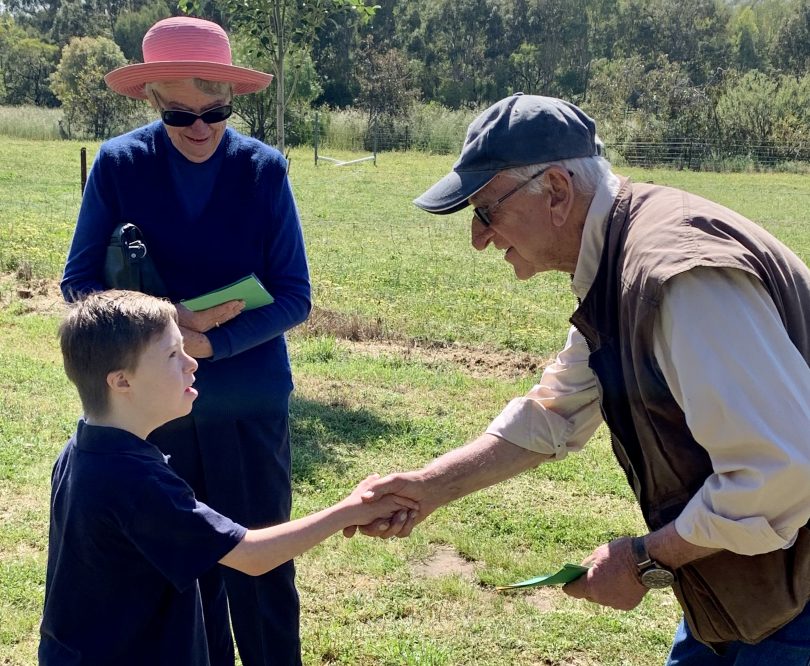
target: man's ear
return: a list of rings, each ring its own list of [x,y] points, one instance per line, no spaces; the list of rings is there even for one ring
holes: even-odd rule
[[[109,373],[108,374],[106,379],[108,387],[115,393],[127,393],[130,389],[130,384],[128,380],[128,373],[124,370],[116,370]]]
[[[546,178],[550,200],[549,204],[552,222],[557,227],[562,227],[567,220],[572,209],[574,200],[573,183],[569,173],[564,169],[555,166],[550,168],[547,173]]]

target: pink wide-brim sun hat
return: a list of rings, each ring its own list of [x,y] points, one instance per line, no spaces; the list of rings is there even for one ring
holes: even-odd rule
[[[112,90],[120,94],[137,99],[146,99],[144,84],[192,78],[231,83],[234,94],[249,94],[266,88],[272,80],[273,75],[233,65],[229,39],[222,27],[213,22],[191,17],[173,17],[159,21],[148,30],[143,40],[143,50],[144,62],[123,66],[108,73],[104,80]]]

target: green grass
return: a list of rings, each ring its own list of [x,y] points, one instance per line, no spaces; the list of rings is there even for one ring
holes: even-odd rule
[[[35,106],[31,105],[23,106],[0,106],[0,136],[34,140],[56,140],[60,139],[59,123],[63,114],[61,109]]]
[[[416,153],[381,153],[376,168],[370,162],[347,167],[314,166],[312,150],[293,150],[291,174],[302,215],[314,281],[316,306],[374,321],[389,335],[448,342],[477,342],[546,355],[562,343],[565,322],[574,305],[565,275],[546,274],[527,282],[517,282],[498,251],[475,252],[468,243],[468,214],[464,212],[448,216],[430,216],[412,205],[410,201],[449,169],[454,158]],[[37,274],[58,276],[68,244],[79,203],[79,149],[86,144],[90,162],[98,144],[74,142],[41,142],[0,138],[0,254],[0,268],[13,271],[22,263],[31,264]],[[810,200],[806,176],[787,174],[702,174],[661,170],[650,172],[626,169],[628,176],[683,187],[731,206],[759,222],[793,247],[806,261],[810,255],[810,239],[801,229]]]
[[[335,537],[298,559],[305,664],[591,664],[647,666],[663,662],[679,613],[670,593],[651,593],[636,611],[619,613],[565,597],[559,590],[498,594],[493,586],[553,570],[562,561],[576,562],[605,540],[642,531],[642,523],[602,430],[582,453],[463,499],[431,516],[409,539],[386,542]],[[313,166],[311,151],[293,151],[291,174],[302,215],[314,284],[316,305],[397,337],[481,345],[493,350],[524,349],[541,360],[561,344],[573,302],[563,275],[517,283],[498,252],[475,253],[468,247],[466,214],[438,218],[419,212],[409,201],[449,169],[453,158],[399,153],[379,155],[378,166]],[[54,336],[58,319],[17,296],[16,285],[30,278],[58,278],[79,203],[79,144],[0,138],[0,268],[22,276],[0,280],[0,665],[34,665],[43,591],[50,468],[74,426],[80,407],[62,373]],[[303,515],[337,500],[368,473],[413,468],[475,436],[511,397],[526,392],[534,377],[475,376],[450,360],[451,354],[424,357],[406,348],[351,344],[331,337],[291,336],[296,391],[292,405],[294,453],[295,515]],[[806,222],[810,190],[806,177],[784,175],[627,171],[633,178],[681,186],[731,206],[765,225],[808,260],[810,253]],[[434,578],[419,569],[442,547],[458,556],[459,567]]]

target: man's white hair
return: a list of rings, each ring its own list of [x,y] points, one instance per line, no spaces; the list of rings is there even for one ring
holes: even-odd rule
[[[612,172],[610,163],[604,158],[600,156],[590,156],[592,157],[577,158],[545,163],[541,163],[509,169],[502,172],[504,176],[516,181],[527,181],[539,171],[552,166],[557,166],[573,174],[574,191],[575,195],[590,198],[594,195],[598,186],[604,179],[613,196],[618,193],[619,185],[619,178]],[[526,185],[527,189],[531,192],[541,194],[548,187],[543,178],[537,178]]]

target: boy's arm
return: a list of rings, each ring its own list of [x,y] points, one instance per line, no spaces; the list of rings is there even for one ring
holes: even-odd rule
[[[366,490],[370,480],[377,479],[375,474],[360,484],[351,495],[340,502],[316,513],[293,521],[261,529],[248,530],[241,542],[221,559],[220,563],[253,576],[260,575],[301,554],[348,526],[368,524],[378,519],[389,518],[403,509],[418,511],[418,503],[406,498],[390,495],[379,501],[371,504],[362,502],[361,494]],[[403,516],[407,517],[407,512],[401,512]]]

